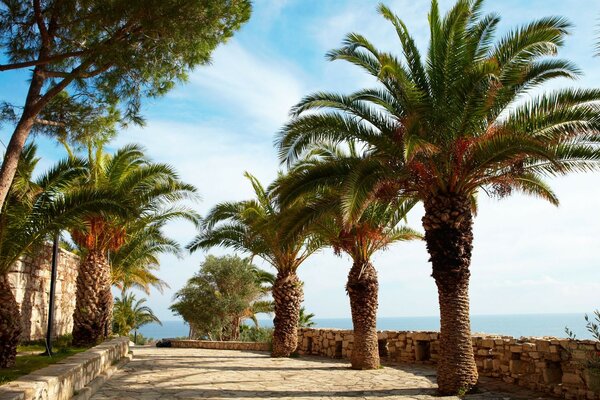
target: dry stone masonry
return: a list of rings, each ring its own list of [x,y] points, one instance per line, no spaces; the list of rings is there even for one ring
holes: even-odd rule
[[[183,340],[169,339],[172,348],[198,348],[203,349],[226,350],[258,351],[271,351],[271,344],[264,342],[252,342],[230,341],[215,341],[193,340]]]
[[[86,351],[67,358],[59,362],[33,372],[5,385],[0,386],[0,400],[67,400],[72,399],[74,395],[85,390],[87,385],[91,384],[114,365],[121,361],[128,361],[127,356],[129,352],[129,338],[117,338],[101,344]]]
[[[25,256],[9,268],[8,279],[21,312],[23,329],[22,340],[35,340],[44,338],[47,330],[52,254],[52,246],[49,244],[42,247],[34,254]],[[78,272],[79,258],[75,255],[62,249],[60,251],[55,296],[54,332],[56,336],[61,336],[72,332],[73,322],[73,313],[75,306],[76,280]]]
[[[600,343],[588,340],[571,340],[552,338],[533,338],[525,337],[518,339],[509,336],[491,335],[475,335],[472,337],[477,366],[481,375],[493,377],[531,389],[567,399],[577,399],[596,400],[600,399],[600,394],[591,390],[593,376],[583,368],[583,364],[591,351],[600,351]],[[394,363],[412,363],[435,364],[439,354],[438,332],[396,331],[378,331],[379,351],[382,361]],[[299,332],[299,345],[298,350],[300,354],[324,356],[334,358],[349,358],[353,348],[353,332],[349,330],[301,328]]]

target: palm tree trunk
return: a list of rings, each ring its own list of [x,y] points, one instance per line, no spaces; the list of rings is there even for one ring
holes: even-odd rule
[[[437,380],[440,393],[444,395],[451,395],[464,393],[470,390],[477,384],[478,374],[475,362],[471,337],[468,290],[470,273],[469,268],[470,264],[473,238],[472,231],[472,217],[471,204],[467,196],[452,194],[439,194],[425,200],[425,214],[422,220],[426,243],[433,269],[432,275],[435,280],[438,290],[441,320],[440,343]]]
[[[21,319],[18,305],[13,294],[6,273],[0,276],[0,368],[5,368],[14,366],[16,358],[17,346],[22,332]]]
[[[351,368],[360,370],[371,369],[377,369],[380,365],[376,324],[376,320],[378,305],[378,285],[377,272],[370,262],[365,262],[355,261],[350,271],[346,288],[348,294],[350,298],[351,312],[354,331],[354,339],[351,357]]]
[[[99,343],[111,334],[113,299],[111,291],[111,275],[110,266],[106,257],[101,251],[90,250],[80,265],[77,281],[76,307],[74,314],[73,343],[77,345],[84,346],[92,346]]]
[[[274,325],[273,340],[272,357],[289,357],[296,350],[298,341],[298,322],[301,304],[303,300],[303,292],[302,283],[294,271],[279,271],[273,286],[272,290],[274,301]]]

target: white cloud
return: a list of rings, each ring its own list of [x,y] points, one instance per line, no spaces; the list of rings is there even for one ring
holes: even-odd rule
[[[291,64],[276,58],[273,54],[257,46],[252,48],[244,47],[238,42],[233,41],[221,47],[214,53],[212,66],[200,69],[192,74],[190,80],[191,85],[184,89],[189,95],[200,96],[206,99],[213,99],[241,120],[248,119],[253,122],[255,127],[267,135],[272,135],[286,120],[289,109],[300,99],[303,93],[299,69]]]

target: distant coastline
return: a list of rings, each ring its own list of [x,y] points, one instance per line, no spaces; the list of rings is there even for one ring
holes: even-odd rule
[[[526,336],[544,336],[565,337],[564,327],[568,327],[581,339],[589,339],[590,335],[585,328],[584,313],[566,313],[564,314],[522,314],[500,315],[475,315],[471,316],[472,332],[477,333],[497,334],[517,337]],[[439,316],[425,316],[423,317],[382,317],[378,318],[377,326],[379,330],[428,330],[435,331],[439,330]],[[164,321],[162,326],[155,324],[144,326],[140,331],[144,336],[153,338],[178,337],[188,336],[188,327],[182,320],[174,320],[170,321]],[[314,318],[315,328],[329,328],[352,329],[352,323],[350,318]],[[259,319],[259,325],[267,327],[272,326],[272,319]]]

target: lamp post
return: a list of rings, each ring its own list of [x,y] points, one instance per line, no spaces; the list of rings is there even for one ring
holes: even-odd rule
[[[52,356],[52,339],[54,316],[54,309],[55,291],[57,276],[57,272],[59,253],[59,249],[60,233],[56,233],[53,244],[53,253],[51,267],[50,293],[49,298],[48,322],[46,338],[47,352],[49,356]]]

